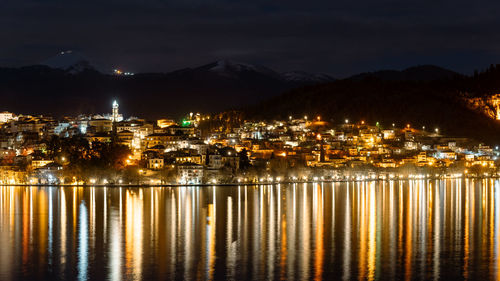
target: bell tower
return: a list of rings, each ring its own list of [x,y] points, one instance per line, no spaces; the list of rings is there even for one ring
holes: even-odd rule
[[[114,100],[112,106],[112,121],[114,122],[118,122],[119,114],[119,106],[116,100]]]

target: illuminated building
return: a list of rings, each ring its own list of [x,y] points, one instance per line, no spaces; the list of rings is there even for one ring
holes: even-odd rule
[[[203,171],[203,166],[198,164],[192,163],[184,163],[177,166],[179,183],[186,184],[198,184],[202,183]]]
[[[148,159],[148,168],[151,169],[156,170],[165,168],[164,167],[164,159],[162,158],[151,158],[153,159]]]
[[[127,146],[130,148],[132,148],[134,137],[134,133],[130,131],[126,130],[123,130],[119,132],[118,131],[117,135],[119,142],[119,143]]]
[[[33,169],[36,169],[41,168],[49,164],[55,162],[52,160],[41,159],[39,160],[32,160],[31,164]]]
[[[14,119],[14,114],[9,112],[3,111],[5,112],[0,112],[0,123],[4,123],[8,122],[13,119]]]
[[[161,128],[166,128],[173,125],[176,125],[176,122],[174,120],[170,119],[158,119],[157,122],[157,126]]]
[[[115,122],[122,121],[117,119],[119,119],[119,106],[116,100],[113,102],[112,109],[112,121]]]
[[[104,133],[111,132],[113,129],[113,124],[112,120],[106,119],[94,119],[89,121],[89,127],[87,127],[87,131],[91,133]]]

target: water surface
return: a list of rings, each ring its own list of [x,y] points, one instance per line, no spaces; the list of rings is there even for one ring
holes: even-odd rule
[[[436,180],[299,184],[248,186],[111,188],[53,187],[0,187],[0,280],[141,280],[228,279],[251,280],[274,279],[417,279],[500,278],[500,186],[497,180],[458,180]]]

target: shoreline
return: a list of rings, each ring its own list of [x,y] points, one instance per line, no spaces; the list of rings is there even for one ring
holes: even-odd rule
[[[407,177],[396,177],[388,179],[373,178],[357,179],[351,179],[321,180],[290,181],[268,182],[251,182],[243,183],[245,182],[223,183],[214,183],[192,184],[174,184],[170,183],[162,184],[0,184],[0,187],[11,187],[15,186],[24,187],[46,187],[50,186],[57,187],[109,187],[113,188],[132,187],[198,187],[221,186],[252,186],[269,185],[292,184],[330,183],[357,182],[372,182],[411,181],[432,180],[463,179],[496,179],[500,178],[498,175],[484,176],[462,176],[455,176],[425,177],[415,178]]]

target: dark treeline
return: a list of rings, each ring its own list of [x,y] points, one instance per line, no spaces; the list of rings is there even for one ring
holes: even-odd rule
[[[45,141],[46,149],[34,152],[33,157],[41,156],[56,160],[56,162],[64,166],[64,175],[70,178],[74,176],[80,180],[88,180],[89,178],[114,177],[122,177],[128,174],[136,174],[137,167],[127,166],[126,162],[131,153],[130,149],[126,146],[120,144],[113,140],[110,142],[94,142],[90,143],[82,136],[74,136],[70,138],[61,138],[57,136],[53,136]]]

